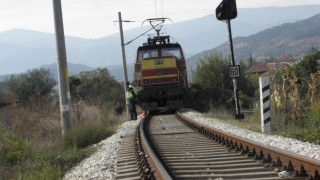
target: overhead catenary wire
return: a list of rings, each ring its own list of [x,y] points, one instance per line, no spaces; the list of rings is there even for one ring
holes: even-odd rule
[[[156,17],[158,17],[157,8],[157,4],[156,0],[154,0],[155,6]]]
[[[165,17],[163,9],[164,9],[163,3],[164,5],[163,0],[161,0],[162,16],[163,17]],[[163,25],[164,27],[164,32],[167,32],[167,29],[165,24]]]
[[[129,44],[140,37],[144,35],[148,32],[152,30],[153,29],[155,29],[153,28],[158,26],[163,22],[161,22],[157,24],[153,27],[141,34],[135,38],[124,44],[124,45],[128,45]]]
[[[164,17],[164,12],[163,14],[164,10],[163,12],[164,7],[163,6],[163,1],[161,0],[162,13],[162,17]]]
[[[92,0],[96,6],[102,13],[105,17],[106,18],[116,27],[118,27],[116,25],[111,19],[103,10],[98,3],[94,0]]]

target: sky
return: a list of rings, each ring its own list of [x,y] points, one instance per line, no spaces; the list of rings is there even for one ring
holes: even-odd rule
[[[193,19],[211,14],[214,14],[216,8],[222,0],[62,0],[62,5],[65,35],[86,38],[98,38],[117,33],[119,32],[118,22],[112,22],[118,20],[118,12],[122,12],[122,19],[125,20],[137,21],[130,23],[123,23],[124,30],[141,26],[143,21],[148,18],[163,17],[167,17],[173,20],[173,22],[178,22],[186,20]],[[54,33],[53,9],[52,0],[0,0],[0,32],[6,31],[17,28],[22,29],[34,30],[42,32]],[[237,0],[237,8],[244,8],[263,7],[272,6],[288,6],[301,5],[320,4],[320,0]]]

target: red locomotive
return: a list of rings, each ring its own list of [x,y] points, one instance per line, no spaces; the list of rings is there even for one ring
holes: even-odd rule
[[[160,21],[160,23],[164,23],[165,18],[158,18],[154,19],[147,19],[157,32],[157,36],[147,38],[147,43],[145,43],[137,49],[137,55],[135,64],[134,77],[135,86],[138,93],[138,102],[143,110],[152,110],[159,109],[159,107],[176,108],[182,107],[183,96],[184,92],[188,85],[187,78],[186,64],[183,52],[179,43],[170,43],[170,36],[160,36],[159,30],[162,30],[158,28],[151,23]]]

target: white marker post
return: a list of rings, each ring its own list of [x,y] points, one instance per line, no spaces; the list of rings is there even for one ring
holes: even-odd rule
[[[270,91],[270,81],[269,77],[260,77],[259,79],[260,99],[261,117],[261,128],[263,133],[267,133],[271,132],[271,114]]]

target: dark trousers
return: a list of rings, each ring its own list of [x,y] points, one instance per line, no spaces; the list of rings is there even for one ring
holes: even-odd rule
[[[133,100],[129,100],[129,107],[131,118],[131,120],[137,120],[137,114],[135,105],[135,101]]]

